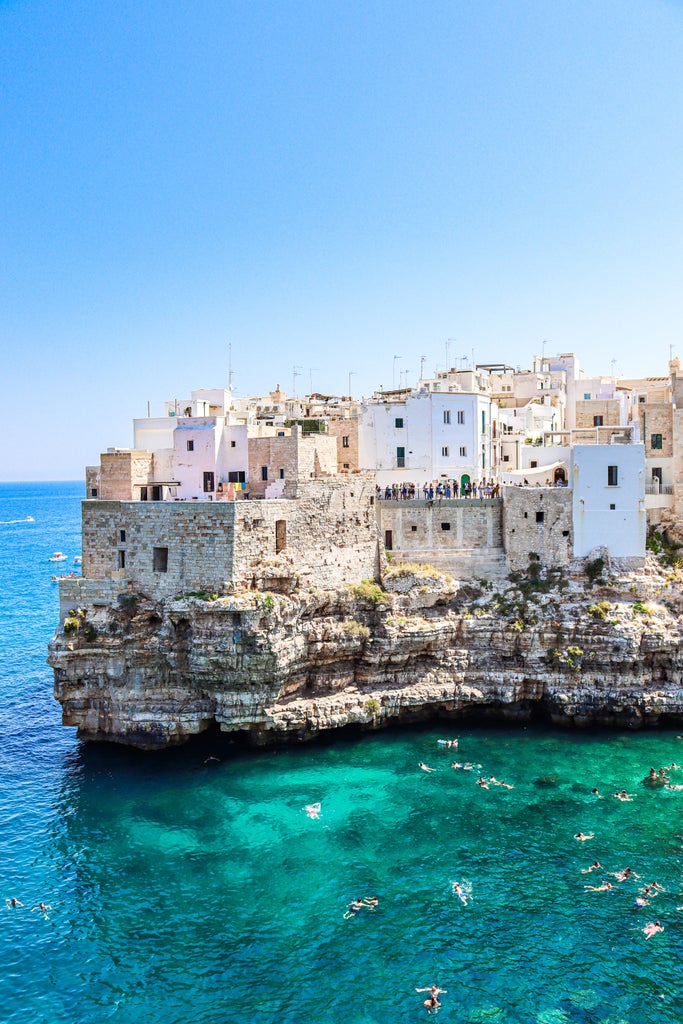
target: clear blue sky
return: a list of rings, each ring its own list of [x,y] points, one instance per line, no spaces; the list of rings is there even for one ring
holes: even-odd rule
[[[292,387],[292,367],[301,367],[297,391],[347,392],[349,371],[355,396],[392,384],[394,362],[415,383],[423,354],[428,372],[444,362],[448,338],[452,356],[528,365],[534,352],[576,351],[587,371],[632,375],[665,373],[670,344],[681,357],[683,214],[683,4],[653,0],[314,0],[185,0],[0,0],[0,321],[9,440],[0,453],[0,480],[78,478],[106,446],[131,444],[132,417],[161,412],[163,400],[227,382],[229,341],[238,395]]]

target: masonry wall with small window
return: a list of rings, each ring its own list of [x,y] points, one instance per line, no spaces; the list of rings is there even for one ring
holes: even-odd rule
[[[572,495],[569,489],[531,488],[521,488],[510,486],[504,488],[503,500],[504,532],[507,562],[511,571],[527,570],[531,554],[538,556],[536,560],[546,567],[563,567],[572,560]]]

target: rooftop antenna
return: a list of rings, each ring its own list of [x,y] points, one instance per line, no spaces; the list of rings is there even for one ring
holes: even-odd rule
[[[611,376],[614,377],[614,372],[617,361],[616,358],[612,358],[610,362],[611,372]]]
[[[408,387],[408,376],[411,371],[409,370],[411,369],[405,369],[407,370],[403,371],[404,377],[404,385],[407,390]]]
[[[400,355],[394,355],[393,359],[393,363],[392,386],[395,391],[396,385],[396,380],[395,376],[396,372],[396,362],[402,358]]]
[[[425,356],[421,356],[420,361],[420,381],[424,380],[423,379],[423,375],[424,367],[426,361],[426,357]]]
[[[313,392],[312,376],[313,372],[319,372],[319,368],[309,368],[309,382],[310,390],[309,394],[312,394]]]
[[[293,368],[293,397],[295,398],[297,397],[296,390],[296,381],[297,377],[301,375],[301,367],[294,365]]]
[[[228,384],[228,389],[231,393],[233,389],[233,381],[232,358],[232,346],[230,341],[229,343],[229,361]]]
[[[669,346],[669,361],[671,362],[673,358],[673,350],[675,346],[672,342]]]
[[[348,376],[348,394],[349,400],[352,396],[351,395],[351,376],[356,375],[356,371],[349,371]]]

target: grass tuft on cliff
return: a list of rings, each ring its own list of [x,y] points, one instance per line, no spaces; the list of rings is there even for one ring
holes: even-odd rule
[[[351,594],[356,597],[366,601],[374,606],[382,604],[390,605],[392,601],[391,595],[384,591],[380,585],[371,579],[366,579],[355,585],[348,586]]]

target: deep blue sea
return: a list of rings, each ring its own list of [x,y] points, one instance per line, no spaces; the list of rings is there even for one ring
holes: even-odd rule
[[[599,1024],[680,1024],[683,1019],[683,790],[649,790],[641,783],[649,768],[683,762],[683,740],[674,732],[585,734],[540,729],[456,727],[393,732],[286,751],[219,754],[221,763],[205,764],[206,746],[146,755],[115,747],[83,745],[61,725],[45,651],[57,621],[58,601],[51,552],[62,549],[69,557],[56,570],[69,571],[80,548],[80,484],[0,485],[0,1021],[21,1024],[186,1024],[257,1020],[266,1024],[396,1024],[430,1019],[415,988],[436,984],[447,990],[437,1017],[442,1024]],[[343,917],[352,899],[377,895],[378,907]],[[635,907],[639,888],[655,881],[663,888],[647,906]],[[479,774],[506,781],[515,788],[477,786]],[[629,865],[641,878],[620,883],[612,875]],[[665,930],[646,940],[642,927],[658,919]],[[608,881],[614,889],[585,893],[584,886]],[[457,753],[437,741],[459,735]],[[317,820],[303,810],[316,801],[322,806]],[[614,800],[613,791],[625,788],[633,800]],[[671,770],[671,783],[683,785],[683,770]],[[47,915],[31,909],[42,901],[51,907]],[[450,767],[453,761],[475,765],[470,771]],[[573,838],[578,831],[595,836],[584,843]],[[460,882],[467,905],[452,889]],[[597,859],[602,869],[582,874]],[[5,907],[13,896],[23,907]]]

